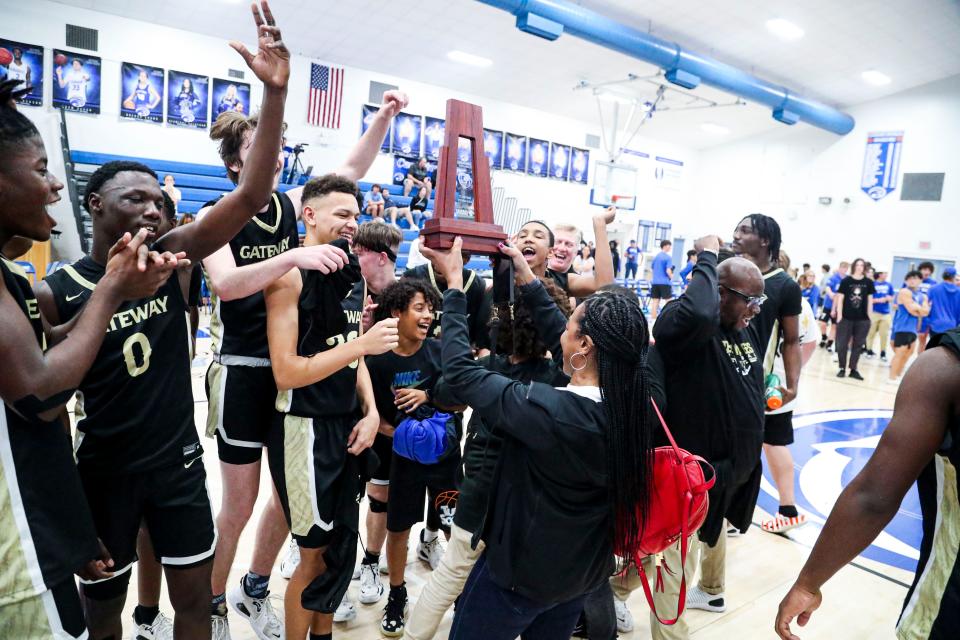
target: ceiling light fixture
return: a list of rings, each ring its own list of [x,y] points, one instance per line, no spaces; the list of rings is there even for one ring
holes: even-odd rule
[[[784,41],[792,41],[797,40],[803,37],[805,33],[803,29],[791,22],[781,18],[776,18],[766,21],[766,29]]]
[[[728,128],[712,122],[705,122],[701,124],[700,128],[705,132],[716,135],[727,135],[730,131]]]
[[[861,77],[866,83],[876,86],[883,86],[888,84],[892,81],[890,77],[880,71],[874,70],[869,70],[862,72]]]
[[[447,57],[449,60],[464,64],[471,66],[483,68],[492,65],[493,61],[487,58],[467,53],[458,50],[455,50],[448,52]]]

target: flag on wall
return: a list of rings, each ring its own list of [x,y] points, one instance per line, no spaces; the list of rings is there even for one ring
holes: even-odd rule
[[[323,65],[311,63],[311,72],[307,119],[309,124],[329,128],[339,128],[343,93],[344,69],[340,67],[330,67]]]

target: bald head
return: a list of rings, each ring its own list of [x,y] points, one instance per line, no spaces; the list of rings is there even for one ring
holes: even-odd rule
[[[763,293],[764,289],[763,277],[758,267],[747,259],[736,257],[732,257],[720,263],[718,267],[718,277],[721,284],[738,290],[748,295],[759,295]]]

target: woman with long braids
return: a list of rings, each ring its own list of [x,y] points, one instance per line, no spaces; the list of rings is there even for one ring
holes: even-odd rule
[[[519,635],[526,640],[552,639],[570,636],[587,594],[599,588],[614,571],[614,548],[635,549],[642,534],[648,498],[652,468],[652,423],[648,419],[649,390],[645,367],[649,338],[646,322],[636,301],[615,291],[594,294],[576,308],[560,338],[563,368],[572,377],[568,386],[560,390],[541,383],[524,384],[483,368],[471,358],[462,277],[461,239],[448,251],[421,249],[447,280],[442,323],[443,378],[457,396],[478,411],[485,422],[505,434],[482,535],[487,547],[468,579],[455,616],[450,639],[512,640]],[[520,271],[522,296],[533,296],[541,286],[529,270]],[[500,249],[516,262],[524,259],[519,250],[504,246]],[[551,319],[541,319],[541,325],[564,320],[553,304]]]

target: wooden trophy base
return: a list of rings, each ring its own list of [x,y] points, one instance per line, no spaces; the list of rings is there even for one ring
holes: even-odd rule
[[[448,249],[452,247],[456,237],[461,236],[463,244],[463,250],[472,254],[487,255],[500,255],[499,244],[506,240],[507,236],[500,225],[495,224],[441,217],[427,220],[421,232],[422,242],[431,249]]]

